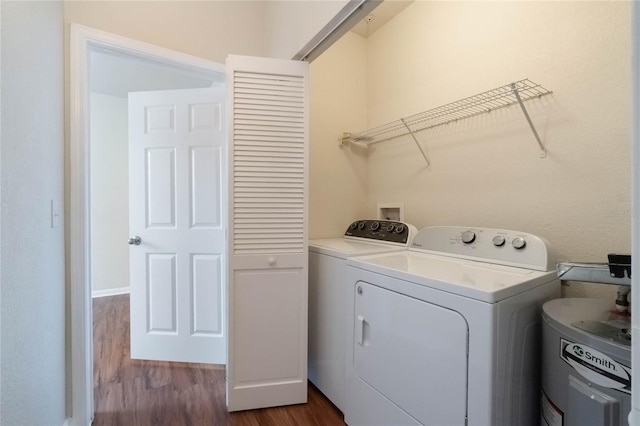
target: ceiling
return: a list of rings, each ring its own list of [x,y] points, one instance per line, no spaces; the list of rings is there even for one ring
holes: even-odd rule
[[[385,0],[368,15],[365,19],[354,26],[351,31],[356,33],[365,38],[371,35],[413,2],[415,0]]]

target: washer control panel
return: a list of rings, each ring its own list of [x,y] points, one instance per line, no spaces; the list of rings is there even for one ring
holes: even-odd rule
[[[410,242],[413,236],[411,230],[412,226],[402,222],[379,220],[359,220],[350,224],[344,235],[345,237],[358,238],[398,243],[406,245]]]
[[[424,228],[418,232],[411,245],[411,249],[430,252],[457,257],[468,258],[474,260],[511,266],[525,267],[542,271],[549,271],[555,269],[555,260],[546,241],[534,235],[517,231],[487,228],[472,228],[449,226],[437,226]]]

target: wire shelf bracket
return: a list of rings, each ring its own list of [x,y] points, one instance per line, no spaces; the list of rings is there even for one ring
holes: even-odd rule
[[[397,138],[406,135],[410,135],[418,147],[429,168],[430,162],[424,150],[416,137],[416,133],[436,127],[479,115],[516,104],[519,105],[532,132],[540,150],[540,158],[546,157],[547,151],[524,104],[527,101],[554,93],[529,79],[524,79],[490,90],[435,108],[356,133],[345,132],[339,140],[341,146],[352,144],[367,146]]]
[[[427,164],[427,167],[430,167],[430,162],[424,150],[417,139],[414,132],[411,129],[406,123],[404,119],[401,119],[401,121],[406,128],[409,133],[416,144],[422,155]]]
[[[523,101],[519,93],[518,87],[516,83],[512,83],[511,86],[515,97],[521,109],[538,144],[541,151],[540,156],[542,158],[546,157],[546,149],[540,138],[534,125],[527,111]]]

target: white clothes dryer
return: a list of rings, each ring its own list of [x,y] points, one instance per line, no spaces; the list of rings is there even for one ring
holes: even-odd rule
[[[353,258],[348,260],[349,287],[347,317],[346,405],[344,411],[346,423],[351,426],[361,425],[504,426],[539,424],[539,410],[541,305],[547,300],[560,297],[560,283],[556,276],[555,261],[545,241],[531,234],[497,229],[448,227],[427,227],[420,230],[407,251]]]
[[[405,250],[418,230],[412,225],[394,221],[358,220],[349,226],[343,237],[338,238],[309,240],[309,329],[308,376],[310,381],[335,404],[338,409],[344,410],[344,404],[346,336],[345,324],[346,320],[347,274],[346,259],[354,256],[384,253]]]

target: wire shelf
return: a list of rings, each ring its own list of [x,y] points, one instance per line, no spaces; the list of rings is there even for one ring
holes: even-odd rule
[[[544,156],[545,150],[532,122],[523,104],[526,101],[553,93],[540,85],[528,79],[518,81],[435,108],[356,133],[345,133],[341,140],[342,144],[351,143],[357,143],[366,145],[385,141],[409,134],[411,134],[428,164],[429,162],[414,134],[418,132],[472,117],[516,104],[520,104],[523,112],[536,138]]]

